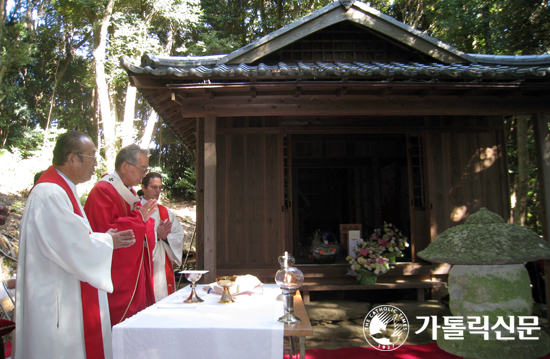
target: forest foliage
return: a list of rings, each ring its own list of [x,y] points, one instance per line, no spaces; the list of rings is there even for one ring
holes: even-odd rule
[[[42,145],[51,128],[80,130],[90,134],[96,143],[102,158],[100,170],[111,169],[117,149],[127,142],[141,143],[152,150],[151,164],[165,174],[168,188],[172,187],[176,193],[192,196],[187,187],[194,179],[194,153],[171,132],[157,117],[143,97],[129,86],[128,77],[119,65],[120,56],[125,56],[138,65],[144,52],[160,55],[197,56],[228,53],[328,4],[329,0],[11,0],[0,3],[1,22],[0,30],[0,148],[9,151],[16,149],[22,157],[29,156]],[[372,0],[370,5],[391,16],[467,53],[522,55],[547,54],[550,48],[550,8],[545,0]],[[534,228],[538,227],[537,180],[532,138],[528,143],[527,164],[517,152],[517,138],[531,134],[528,118],[509,118],[508,123],[511,195],[527,192],[525,208],[516,208],[520,220]],[[518,172],[529,170],[529,180],[518,180]],[[525,126],[517,126],[519,121],[524,121]]]

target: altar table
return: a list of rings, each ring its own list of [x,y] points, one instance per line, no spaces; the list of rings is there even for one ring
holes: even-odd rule
[[[208,358],[230,358],[249,359],[266,358],[281,359],[283,355],[284,334],[300,337],[302,353],[306,335],[311,335],[311,327],[304,309],[303,315],[309,331],[299,328],[295,325],[282,324],[276,320],[284,314],[283,302],[275,299],[282,292],[276,284],[264,284],[263,294],[241,295],[235,297],[235,303],[219,304],[220,295],[205,292],[202,285],[197,285],[197,295],[205,301],[197,304],[187,304],[182,302],[190,295],[190,286],[184,288],[112,328],[114,359],[122,359],[189,358],[193,359]]]

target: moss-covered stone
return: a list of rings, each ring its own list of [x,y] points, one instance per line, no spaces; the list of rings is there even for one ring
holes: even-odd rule
[[[484,340],[483,335],[464,332],[464,340],[449,340],[445,339],[443,330],[438,330],[437,337],[438,346],[445,351],[464,358],[489,359],[534,359],[544,357],[550,350],[550,339],[546,333],[541,330],[534,332],[531,336],[537,336],[538,340],[521,340],[518,334],[503,333],[501,336],[514,337],[514,340],[507,340],[505,341],[497,339],[495,331],[489,331],[489,340]]]
[[[491,323],[497,323],[497,317],[520,316],[530,316],[532,311],[532,299],[529,276],[525,267],[519,263],[515,265],[494,265],[489,266],[471,265],[454,265],[449,274],[449,280],[450,308],[454,316],[488,316]]]
[[[503,264],[516,264],[543,259],[550,259],[550,245],[537,234],[528,228],[518,225],[505,223],[502,217],[482,207],[477,213],[471,214],[464,224],[449,229],[440,234],[426,249],[418,253],[419,257],[432,262],[469,265],[470,264],[492,265]]]

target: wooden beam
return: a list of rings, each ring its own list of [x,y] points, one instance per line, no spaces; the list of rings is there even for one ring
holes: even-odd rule
[[[454,115],[471,116],[501,116],[530,114],[534,112],[550,112],[550,102],[535,98],[519,98],[476,97],[468,99],[467,105],[458,96],[430,96],[425,98],[414,96],[343,96],[339,98],[332,96],[308,96],[302,95],[297,98],[292,95],[284,96],[264,96],[260,98],[249,98],[243,99],[232,97],[218,97],[214,100],[210,99],[194,99],[182,106],[182,113],[187,117],[202,117],[209,114],[227,117],[233,117],[256,116],[260,113],[264,116],[319,116],[333,114],[352,116],[389,116],[393,115],[442,116]]]
[[[171,92],[170,90],[171,96],[171,101],[172,101],[180,105],[183,105],[183,101],[184,103],[188,96],[189,95],[185,92],[181,91],[176,91],[172,90]]]
[[[216,237],[216,213],[217,209],[216,202],[216,169],[217,165],[216,156],[216,115],[207,115],[204,119],[204,261],[205,269],[210,271],[205,277],[207,282],[214,282],[217,274]]]
[[[196,227],[195,231],[196,237],[197,262],[196,267],[198,269],[204,269],[204,230],[205,226],[204,219],[204,120],[199,118],[195,119],[196,135],[195,149],[196,153]]]
[[[194,132],[195,132],[195,128],[191,127],[184,131],[180,131],[181,135],[185,138],[187,138],[193,136]]]
[[[466,97],[494,97],[499,100],[512,97],[516,101],[520,99],[533,97],[543,101],[549,96],[548,85],[515,83],[487,83],[483,82],[467,83],[438,83],[367,81],[340,81],[336,82],[324,81],[297,81],[291,81],[252,83],[243,82],[225,83],[209,83],[168,85],[167,91],[185,92],[190,101],[229,97],[238,101],[245,101],[250,97],[256,98],[283,97],[293,94],[298,97],[320,98],[324,97],[337,99],[341,96],[346,98],[365,97],[375,96],[396,98],[409,96],[416,97],[426,97],[430,96],[455,98]],[[142,90],[147,94],[152,90]]]
[[[157,103],[163,103],[171,101],[171,93],[165,90],[166,91],[156,91],[156,92],[153,96],[152,101],[156,102]]]
[[[392,88],[389,86],[385,87],[384,87],[377,91],[377,96],[382,97],[386,96],[392,93]]]
[[[299,97],[301,94],[301,90],[302,92],[301,86],[296,86],[295,90],[294,91],[294,97]]]
[[[355,79],[351,80],[343,79],[340,81],[322,81],[290,79],[282,79],[276,82],[254,82],[239,80],[231,82],[188,83],[168,84],[165,86],[171,90],[194,91],[201,91],[206,89],[210,89],[218,92],[225,91],[240,91],[245,94],[248,92],[250,87],[256,87],[258,91],[270,91],[287,92],[293,89],[297,86],[301,86],[305,92],[314,89],[321,89],[327,92],[331,92],[340,87],[345,86],[349,87],[350,93],[353,88],[362,93],[370,89],[374,92],[387,88],[390,88],[401,91],[405,90],[416,91],[427,88],[432,88],[436,91],[451,90],[451,91],[477,89],[481,90],[504,91],[514,90],[516,89],[541,92],[541,96],[547,95],[541,91],[548,91],[548,84],[508,82],[504,81],[491,83],[483,82],[444,82],[434,83],[402,81],[395,81],[389,82],[382,78],[373,78],[368,81]],[[159,89],[154,89],[157,93]]]
[[[337,97],[340,97],[345,94],[347,93],[347,86],[343,86],[339,88],[338,88],[335,93],[336,98]]]
[[[165,81],[159,78],[151,77],[147,77],[132,75],[134,76],[129,76],[129,79],[132,84],[136,87],[140,89],[158,89],[156,88],[164,89],[166,86]]]
[[[182,133],[190,129],[194,129],[196,124],[194,120],[180,118],[178,122],[177,121],[177,126],[174,126],[174,129]]]
[[[548,131],[548,127],[550,118],[550,113],[546,113],[538,113],[533,116],[533,121],[535,137],[538,171],[539,189],[541,204],[541,212],[543,232],[543,237],[550,242],[550,211],[547,210],[550,203],[550,136]],[[545,283],[546,289],[547,317],[550,321],[550,279],[548,273],[548,268],[550,268],[550,260],[545,260],[544,263],[547,273]]]
[[[208,99],[214,99],[216,95],[215,94],[213,90],[208,88],[204,90],[206,94]]]
[[[178,101],[176,96],[177,96],[175,92],[171,92],[171,100],[176,103],[180,105],[182,105],[184,104]]]
[[[428,87],[428,88],[421,90],[418,92],[417,96],[422,97],[424,97],[432,95],[436,93],[436,89],[433,87]]]

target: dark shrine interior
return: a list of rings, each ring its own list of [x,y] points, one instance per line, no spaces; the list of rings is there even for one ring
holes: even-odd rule
[[[340,242],[340,224],[362,224],[362,238],[368,238],[376,228],[382,228],[384,222],[392,223],[403,232],[405,236],[409,236],[409,190],[407,158],[407,140],[405,134],[348,134],[336,135],[293,135],[292,140],[293,216],[294,238],[294,254],[298,264],[315,264],[315,260],[311,255],[310,249],[314,234],[318,230],[329,234],[327,238],[338,243],[339,251],[334,263],[344,263],[347,252],[347,243]],[[410,261],[410,248],[405,254],[399,261]]]

